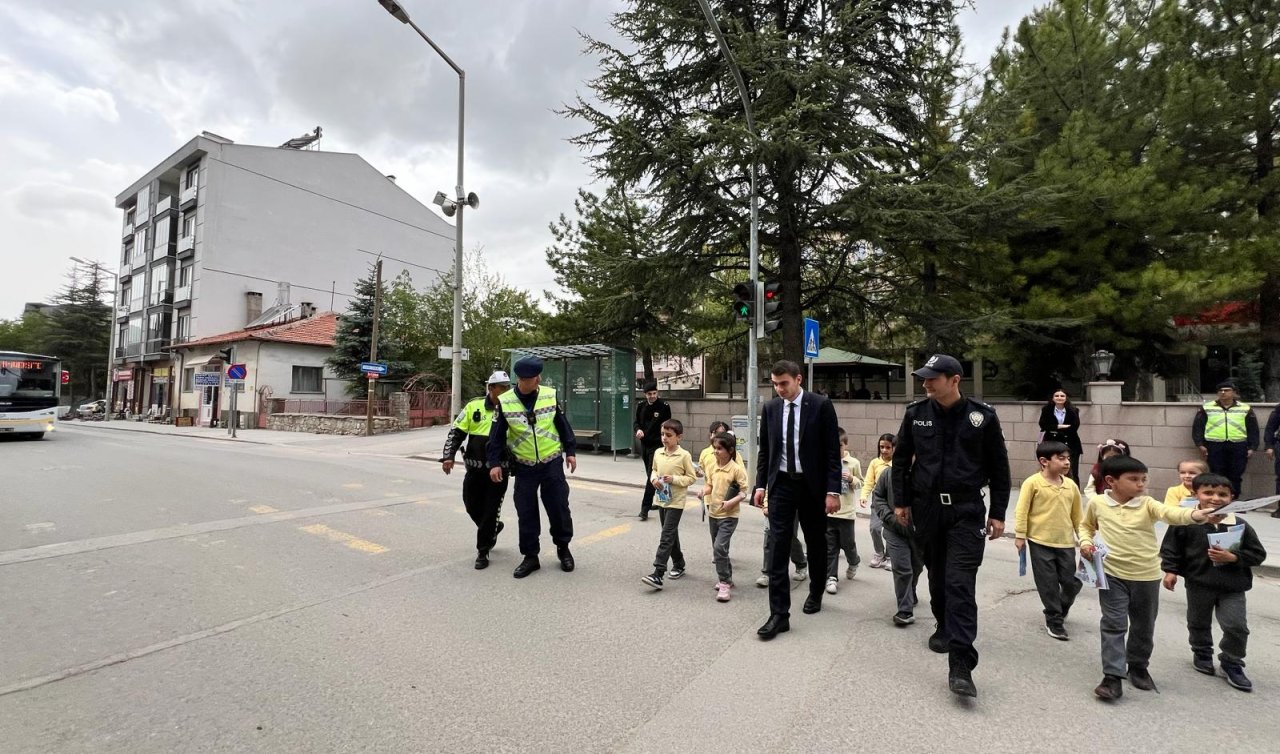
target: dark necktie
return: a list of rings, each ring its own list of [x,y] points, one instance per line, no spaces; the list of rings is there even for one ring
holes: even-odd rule
[[[787,448],[786,452],[787,464],[787,471],[790,475],[796,473],[795,458],[795,414],[796,406],[795,402],[788,402],[787,428],[785,435]]]

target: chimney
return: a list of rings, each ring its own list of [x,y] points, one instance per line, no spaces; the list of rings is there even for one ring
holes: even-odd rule
[[[245,294],[246,302],[246,324],[252,322],[261,316],[262,312],[262,292],[247,291]]]
[[[315,306],[310,302],[300,302],[300,318],[307,318],[312,317],[315,313]]]

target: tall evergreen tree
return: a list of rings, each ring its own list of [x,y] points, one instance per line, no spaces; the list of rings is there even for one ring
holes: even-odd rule
[[[64,391],[69,395],[73,406],[82,398],[91,398],[105,393],[107,362],[111,323],[111,308],[102,301],[105,291],[102,273],[96,268],[87,268],[77,265],[67,274],[68,282],[55,298],[46,318],[47,325],[43,337],[42,350],[61,359],[63,368],[70,372],[71,381]]]
[[[371,347],[376,285],[376,275],[372,264],[369,274],[355,282],[355,291],[346,311],[339,316],[335,336],[334,352],[326,362],[338,377],[349,381],[348,392],[354,396],[364,398],[368,393],[368,381],[359,369],[359,364],[369,360]],[[379,323],[378,344],[378,361],[388,365],[387,380],[401,380],[413,375],[414,364],[403,360],[404,345],[397,339],[394,328],[384,327],[385,320]],[[388,283],[384,279],[382,295],[385,306]]]

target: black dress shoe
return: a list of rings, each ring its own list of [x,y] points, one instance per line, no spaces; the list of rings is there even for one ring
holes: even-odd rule
[[[540,564],[537,556],[526,556],[522,561],[515,569],[513,573],[513,577],[519,579],[527,576],[533,572],[540,569]]]
[[[567,572],[572,572],[575,567],[575,561],[568,547],[566,546],[557,548],[557,555],[559,559],[562,571]]]
[[[787,616],[774,615],[770,615],[769,619],[758,629],[757,633],[763,641],[773,639],[777,634],[789,631],[789,620]]]
[[[958,668],[950,670],[948,682],[950,691],[956,695],[974,698],[977,698],[977,691],[971,675],[970,671]]]
[[[474,566],[476,570],[481,570],[487,568],[489,565],[488,553],[484,550],[478,551],[478,554]]]
[[[949,643],[940,628],[936,628],[934,632],[930,636],[928,640],[928,648],[935,653],[944,654],[949,652]]]
[[[1152,691],[1157,690],[1156,684],[1145,667],[1129,667],[1129,679],[1130,685],[1139,690]]]
[[[803,613],[808,614],[813,614],[819,612],[822,608],[822,598],[810,595],[805,601],[802,608]]]

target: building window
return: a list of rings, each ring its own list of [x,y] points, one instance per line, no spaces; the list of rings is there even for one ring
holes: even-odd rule
[[[178,287],[186,287],[191,285],[192,281],[192,265],[183,265],[179,271]]]
[[[131,208],[126,211],[125,225],[131,227],[135,224],[136,210],[135,208]]]
[[[188,393],[193,392],[194,386],[194,367],[187,367],[183,369],[182,386],[182,392]]]
[[[182,222],[182,237],[185,238],[194,236],[195,230],[195,216],[194,212],[189,212],[184,215]]]
[[[191,166],[186,170],[183,188],[188,189],[197,185],[199,165],[198,163]]]
[[[292,384],[291,393],[322,393],[323,367],[296,366],[292,366]]]
[[[190,329],[191,319],[190,315],[179,315],[177,323],[177,337],[179,342],[185,342],[191,335]]]

